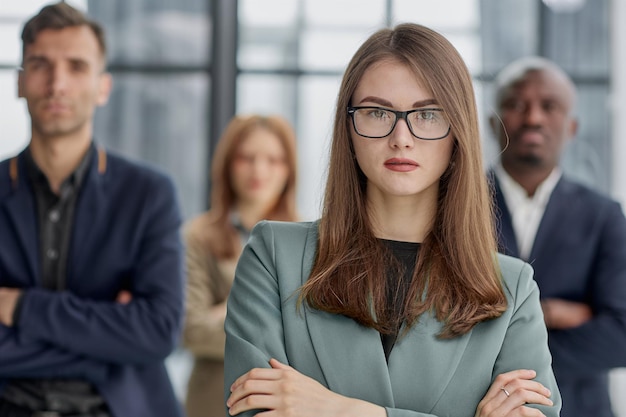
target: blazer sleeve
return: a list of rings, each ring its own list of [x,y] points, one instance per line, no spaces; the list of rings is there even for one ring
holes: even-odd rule
[[[552,367],[552,358],[548,346],[547,330],[545,326],[539,296],[539,289],[533,278],[533,271],[530,265],[516,259],[513,263],[508,262],[506,266],[502,263],[505,288],[510,294],[508,307],[512,313],[492,375],[492,382],[499,374],[518,369],[531,369],[537,372],[535,380],[541,383],[551,391],[551,398],[554,406],[528,405],[537,408],[548,417],[558,417],[561,409],[561,398]]]
[[[560,395],[551,366],[551,357],[547,342],[547,331],[544,324],[543,315],[540,304],[538,287],[532,277],[532,268],[524,262],[507,257],[503,266],[503,275],[505,290],[508,294],[508,311],[495,321],[507,321],[504,336],[501,340],[500,350],[492,371],[492,383],[499,374],[519,369],[531,369],[537,372],[535,380],[541,383],[551,391],[551,398],[554,406],[526,405],[538,409],[547,417],[559,417],[562,403]],[[422,414],[413,411],[387,408],[387,417],[423,417],[431,414]],[[486,322],[477,326],[473,331],[473,337],[486,337],[480,332],[493,325],[500,326],[500,324]],[[467,415],[474,415],[476,410],[467,410]],[[487,327],[479,329],[482,325]]]
[[[183,317],[183,277],[182,246],[179,231],[181,221],[173,184],[170,179],[159,176],[145,184],[145,209],[137,229],[141,231],[139,252],[130,278],[132,287],[132,301],[125,305],[112,301],[102,301],[79,297],[68,291],[56,292],[33,287],[24,291],[20,314],[16,327],[20,344],[48,344],[81,356],[116,364],[146,364],[163,359],[170,353],[177,343]]]
[[[219,272],[216,264],[216,260],[205,248],[205,244],[195,235],[199,232],[192,223],[185,233],[186,253],[185,258],[187,274],[186,299],[186,315],[183,333],[183,345],[197,357],[206,357],[218,359],[223,359],[225,342],[224,325],[224,316],[221,310],[225,301],[218,303],[214,290],[216,286],[211,284],[220,279]]]
[[[273,240],[274,238],[271,228],[266,222],[261,222],[254,228],[239,260],[233,285],[227,303],[227,314],[225,322],[226,342],[224,369],[225,398],[224,403],[230,394],[230,387],[236,379],[253,368],[269,368],[269,359],[274,358],[284,363],[288,363],[283,332],[281,302],[277,278]],[[253,417],[259,410],[251,410],[237,415],[241,417]]]
[[[587,374],[607,371],[613,368],[626,366],[626,219],[619,204],[614,201],[606,209],[606,214],[596,213],[596,217],[604,219],[599,240],[589,280],[590,304],[593,311],[593,318],[581,326],[564,330],[550,330],[549,347],[560,354],[555,355],[555,370],[558,372]]]
[[[102,382],[108,374],[108,365],[101,361],[94,360],[44,344],[30,343],[26,345],[18,343],[15,330],[0,325],[0,343],[2,355],[0,355],[0,378],[75,378],[84,379],[94,383]]]

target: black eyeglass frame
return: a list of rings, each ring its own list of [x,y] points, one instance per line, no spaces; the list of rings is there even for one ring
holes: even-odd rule
[[[348,115],[351,117],[353,126],[356,133],[360,136],[373,139],[380,139],[389,136],[393,131],[399,119],[404,119],[404,120],[413,136],[421,140],[426,140],[430,141],[443,139],[449,135],[451,130],[451,126],[448,122],[448,128],[445,134],[442,136],[434,138],[424,138],[419,136],[414,133],[410,123],[407,118],[409,114],[417,112],[432,111],[443,112],[444,110],[440,108],[422,108],[405,111],[398,111],[382,107],[372,106],[348,106],[347,111]],[[356,111],[361,109],[374,109],[383,110],[395,114],[395,120],[388,133],[383,136],[370,136],[361,134],[357,129],[354,116]]]

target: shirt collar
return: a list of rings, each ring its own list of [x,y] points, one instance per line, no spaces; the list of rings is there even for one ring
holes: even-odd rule
[[[529,197],[525,189],[510,176],[503,167],[499,160],[498,163],[494,166],[494,170],[506,199],[511,200],[512,206],[521,201],[530,200],[538,203],[545,204],[562,176],[562,171],[558,166],[554,168],[550,174],[537,188],[533,196]]]
[[[77,167],[62,183],[61,187],[62,193],[64,189],[78,190],[82,182],[85,177],[93,155],[96,150],[95,143],[94,145],[93,141]],[[48,179],[38,166],[34,160],[29,145],[26,149],[25,156],[26,166],[31,180],[37,184],[45,184],[49,185]]]

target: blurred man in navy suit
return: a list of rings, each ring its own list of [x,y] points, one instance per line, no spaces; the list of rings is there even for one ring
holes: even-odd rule
[[[91,136],[95,107],[106,104],[111,88],[111,76],[106,71],[106,49],[102,27],[65,3],[47,6],[27,22],[22,33],[23,59],[18,78],[18,95],[26,100],[32,124],[30,145],[18,155],[0,163],[0,415],[15,417],[127,417],[182,416],[163,361],[176,345],[183,311],[182,252],[179,234],[180,216],[172,180],[155,170],[117,157],[96,144]]]
[[[619,203],[566,177],[559,167],[560,157],[568,142],[575,136],[578,125],[574,115],[576,96],[574,84],[564,71],[550,61],[537,57],[527,57],[514,62],[502,70],[496,79],[496,114],[491,117],[491,125],[502,149],[500,161],[490,172],[495,188],[496,213],[500,243],[503,252],[526,260],[532,264],[541,294],[545,322],[549,332],[549,343],[553,358],[553,366],[563,400],[562,417],[613,417],[608,386],[608,373],[611,368],[626,366],[626,221]]]

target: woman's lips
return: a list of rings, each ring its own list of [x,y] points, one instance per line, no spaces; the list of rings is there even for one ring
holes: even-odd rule
[[[412,160],[408,159],[392,158],[386,161],[385,161],[384,165],[387,169],[398,172],[407,172],[415,170],[419,167],[418,163]]]

